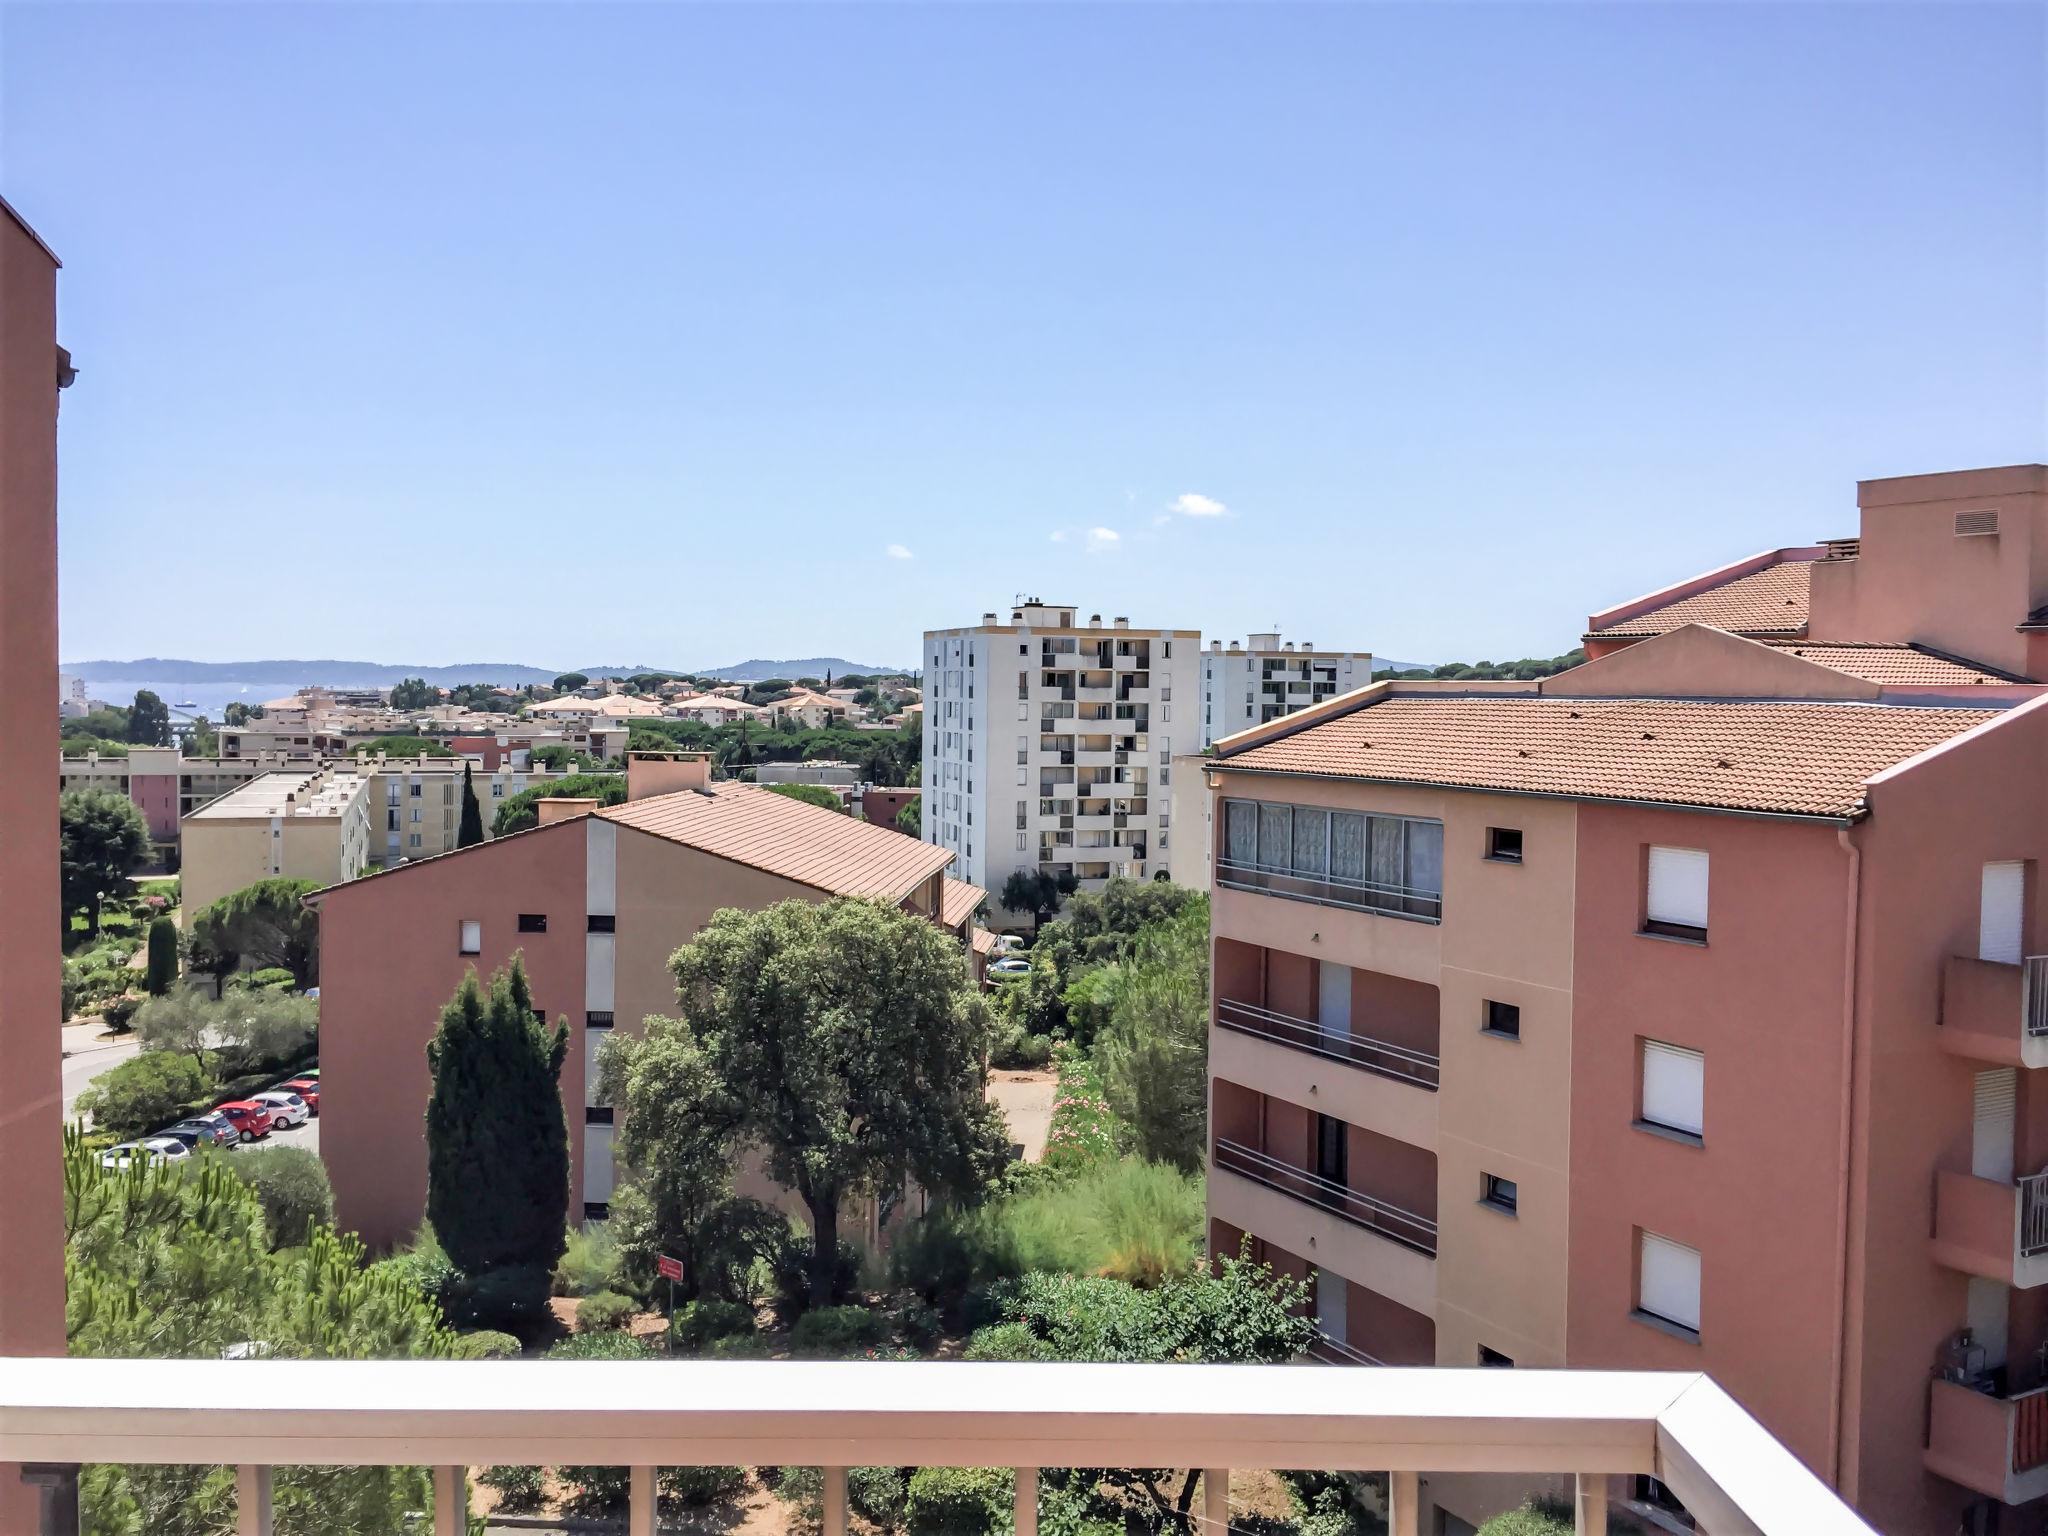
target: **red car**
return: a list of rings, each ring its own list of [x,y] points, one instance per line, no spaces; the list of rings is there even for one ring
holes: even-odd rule
[[[317,1078],[301,1077],[279,1084],[277,1091],[297,1093],[306,1103],[313,1117],[318,1117],[320,1111],[319,1082]]]
[[[265,1107],[252,1101],[234,1101],[218,1105],[218,1111],[232,1123],[242,1142],[252,1142],[269,1134],[271,1129],[271,1115]]]

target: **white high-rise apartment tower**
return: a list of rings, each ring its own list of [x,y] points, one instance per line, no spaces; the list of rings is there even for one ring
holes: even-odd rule
[[[924,650],[923,836],[957,854],[952,874],[989,890],[994,921],[1016,927],[1029,919],[1000,909],[999,894],[1013,869],[1071,870],[1084,890],[1098,887],[1114,874],[1144,879],[1166,869],[1172,830],[1171,802],[1175,742],[1184,754],[1200,743],[1200,635],[1195,630],[1143,629],[1033,598],[1015,604],[1006,623],[988,612],[977,626],[926,632]]]
[[[1250,634],[1244,644],[1211,640],[1202,655],[1202,746],[1370,683],[1374,659],[1369,652],[1316,650],[1311,641],[1282,643],[1278,632]]]

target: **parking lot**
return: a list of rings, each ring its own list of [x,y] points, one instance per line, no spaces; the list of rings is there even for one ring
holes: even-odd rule
[[[285,1129],[275,1129],[267,1138],[251,1143],[230,1143],[230,1150],[239,1153],[259,1154],[273,1148],[283,1146],[301,1147],[318,1155],[320,1121],[317,1117],[302,1125]]]

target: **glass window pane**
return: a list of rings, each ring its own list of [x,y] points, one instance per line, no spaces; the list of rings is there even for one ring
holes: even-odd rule
[[[1403,848],[1403,822],[1396,817],[1370,817],[1370,855],[1369,880],[1377,886],[1395,890],[1404,883]]]
[[[1296,807],[1293,816],[1293,871],[1298,874],[1320,876],[1326,872],[1327,844],[1329,813],[1320,809]]]
[[[1253,802],[1233,800],[1226,803],[1226,857],[1231,863],[1247,866],[1255,865],[1257,844],[1257,807]]]
[[[1443,829],[1441,823],[1430,821],[1412,821],[1407,824],[1407,883],[1411,889],[1436,897],[1441,896],[1443,864]]]
[[[1289,868],[1292,852],[1290,806],[1261,803],[1259,807],[1259,864],[1264,869],[1284,872]]]
[[[1366,872],[1365,847],[1365,817],[1360,813],[1333,813],[1330,864],[1329,874],[1332,878],[1353,881],[1364,881]]]

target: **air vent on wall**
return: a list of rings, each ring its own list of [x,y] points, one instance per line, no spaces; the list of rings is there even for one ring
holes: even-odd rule
[[[1957,512],[1954,519],[1954,532],[1956,536],[1996,536],[1999,531],[1998,513],[1995,509]]]

